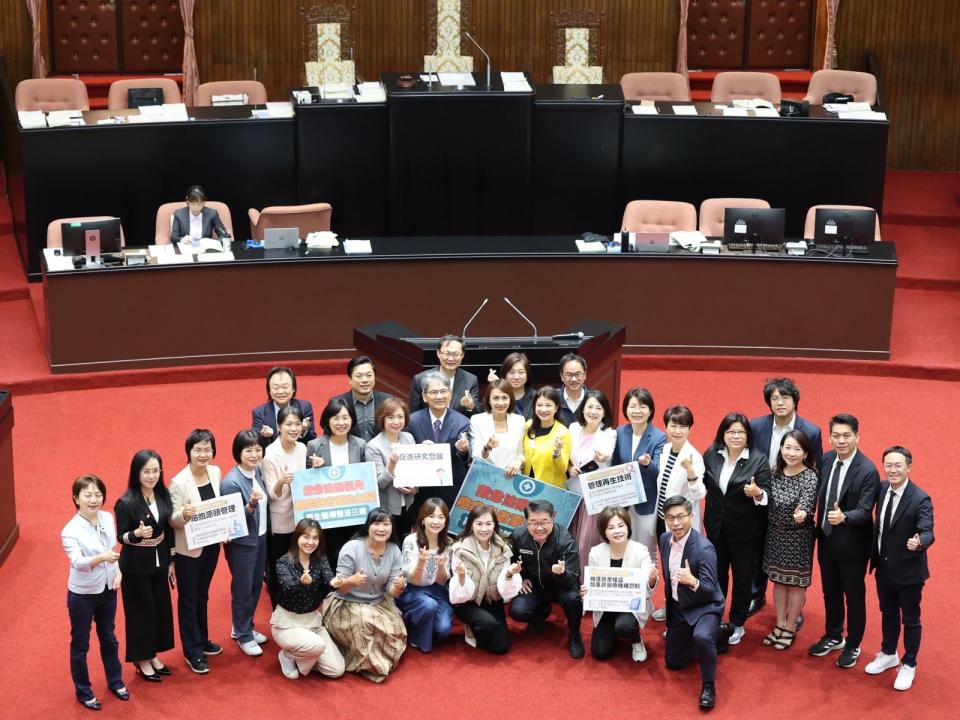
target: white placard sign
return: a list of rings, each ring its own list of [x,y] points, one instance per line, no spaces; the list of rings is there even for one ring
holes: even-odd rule
[[[192,550],[206,546],[245,536],[248,532],[243,500],[240,493],[233,493],[201,502],[195,506],[197,513],[184,527],[188,548]]]
[[[638,461],[625,464],[602,469],[580,475],[580,483],[586,510],[589,515],[594,515],[611,506],[622,507],[635,505],[646,501],[646,496],[642,485]]]
[[[399,456],[394,476],[394,486],[403,487],[424,487],[449,486],[453,485],[450,445],[446,443],[433,444],[397,445],[396,450]]]
[[[588,589],[583,602],[584,611],[620,612],[641,612],[645,606],[648,594],[648,577],[644,577],[641,568],[622,568],[586,566],[584,570],[584,583]]]

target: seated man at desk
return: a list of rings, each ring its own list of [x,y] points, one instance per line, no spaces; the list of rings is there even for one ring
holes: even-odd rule
[[[193,185],[187,191],[186,198],[187,206],[176,210],[173,214],[173,219],[171,231],[171,243],[175,243],[185,240],[199,240],[203,238],[222,238],[230,234],[221,219],[217,210],[205,207],[207,198],[204,188],[198,185]]]
[[[453,335],[445,335],[439,339],[437,350],[439,365],[419,373],[414,377],[409,396],[409,406],[411,414],[426,407],[423,398],[422,382],[427,373],[440,372],[453,393],[449,403],[450,408],[464,415],[469,416],[480,410],[478,383],[477,376],[460,367],[464,357],[463,342],[460,337]]]

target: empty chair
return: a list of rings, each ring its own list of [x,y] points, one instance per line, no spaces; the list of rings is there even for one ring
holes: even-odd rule
[[[735,99],[746,99],[761,98],[775,105],[781,101],[781,90],[779,80],[776,75],[770,73],[754,72],[721,72],[716,75],[713,82],[711,93],[711,102],[720,103],[727,103]]]
[[[50,78],[46,79],[26,79],[17,84],[15,95],[15,106],[18,111],[41,111],[48,112],[54,110],[89,110],[89,105],[87,89],[83,82],[72,78]]]
[[[221,81],[204,83],[199,85],[196,90],[195,99],[196,106],[207,107],[212,106],[212,97],[216,95],[247,94],[249,105],[263,104],[267,102],[267,93],[264,85],[258,81],[240,80],[242,81]]]
[[[167,104],[183,102],[179,87],[175,81],[169,78],[137,78],[114,81],[110,86],[108,97],[108,108],[112,110],[117,109],[125,109],[129,108],[128,99],[128,93],[129,89],[156,88],[163,90],[163,102]]]
[[[155,226],[155,244],[170,244],[174,211],[186,206],[185,201],[163,203],[157,210]],[[232,239],[234,235],[231,213],[228,206],[222,202],[206,200],[205,206],[217,211],[221,220]]]
[[[813,105],[821,105],[825,94],[830,93],[840,93],[854,96],[856,102],[866,102],[873,106],[877,100],[877,82],[875,76],[869,73],[844,70],[833,70],[826,69],[817,71],[812,75],[805,100]]]
[[[251,238],[257,240],[263,239],[265,229],[274,228],[298,228],[300,237],[305,238],[308,233],[330,230],[332,211],[332,206],[327,203],[316,203],[311,204],[292,206],[271,206],[259,211],[252,208],[248,210],[251,227]]]
[[[635,72],[624,74],[620,81],[625,100],[632,101],[646,100],[663,101],[690,101],[689,86],[686,77],[680,73],[666,72]]]
[[[699,212],[699,231],[708,237],[722,237],[724,232],[725,209],[730,208],[770,208],[769,203],[765,200],[753,198],[710,198],[702,202]]]
[[[805,240],[813,240],[815,236],[815,222],[816,212],[818,209],[861,210],[873,210],[875,209],[867,206],[850,205],[829,204],[825,205],[816,205],[809,208],[806,216],[803,236]],[[878,242],[882,240],[879,219],[879,214],[877,214],[875,226],[875,233],[874,240]]]
[[[625,209],[622,224],[622,229],[631,232],[654,232],[691,231],[696,230],[697,224],[696,209],[692,204],[685,202],[653,200],[636,200],[628,203]]]
[[[89,216],[85,217],[77,217],[56,219],[49,223],[47,229],[47,238],[46,247],[51,248],[62,248],[62,224],[65,223],[107,220],[113,219],[116,216]],[[122,224],[120,230],[121,246],[125,246],[125,240]]]

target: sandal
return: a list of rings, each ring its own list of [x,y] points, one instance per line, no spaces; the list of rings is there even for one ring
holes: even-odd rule
[[[788,649],[793,643],[797,632],[785,630],[782,633],[773,644],[774,649],[782,651]]]
[[[767,646],[773,646],[780,638],[782,633],[789,632],[784,628],[778,625],[777,625],[772,632],[763,638],[762,643]]]

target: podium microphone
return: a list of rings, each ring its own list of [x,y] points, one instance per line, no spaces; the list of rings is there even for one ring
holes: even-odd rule
[[[477,47],[484,56],[486,60],[486,88],[489,92],[491,88],[491,72],[490,57],[473,37],[470,32],[465,32],[466,37]]]
[[[522,313],[507,297],[503,297],[504,301],[522,317],[533,329],[533,335],[534,339],[538,339],[538,334],[536,326],[531,322],[527,316]]]
[[[470,318],[465,325],[461,334],[461,338],[466,341],[466,330],[478,315],[488,302],[489,298],[485,298],[478,308]]]

